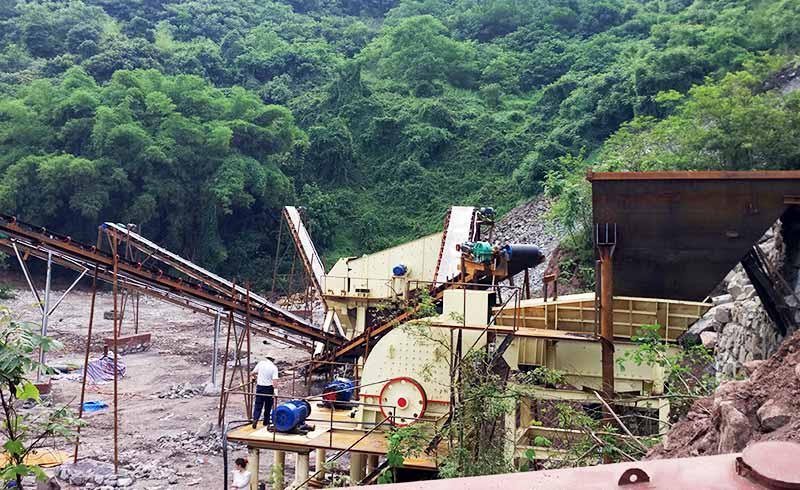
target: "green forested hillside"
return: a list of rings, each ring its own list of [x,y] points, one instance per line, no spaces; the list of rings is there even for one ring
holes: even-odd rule
[[[492,205],[502,210],[544,190],[561,197],[555,213],[570,225],[585,215],[583,176],[586,164],[616,169],[675,168],[798,168],[798,97],[764,89],[762,81],[791,62],[800,39],[800,4],[794,0],[372,0],[0,1],[0,209],[89,240],[100,219],[141,223],[145,234],[217,270],[256,279],[270,265],[280,204],[306,204],[315,238],[328,257],[373,250],[436,229],[448,204]]]

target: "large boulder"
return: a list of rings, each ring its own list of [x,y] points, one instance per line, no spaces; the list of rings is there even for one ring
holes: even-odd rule
[[[729,401],[720,403],[720,436],[719,440],[718,453],[725,453],[738,452],[742,450],[750,439],[752,431],[750,424],[746,416],[735,407],[733,402]]]
[[[791,420],[791,410],[781,404],[771,399],[763,404],[757,411],[757,417],[764,432],[771,432],[783,426]]]
[[[709,311],[708,313],[696,321],[682,334],[679,340],[682,344],[690,346],[699,344],[701,341],[700,335],[704,332],[713,331],[717,328]]]
[[[713,308],[714,312],[713,319],[716,322],[720,324],[725,324],[729,323],[732,319],[732,313],[733,303],[725,303],[727,304],[722,304]]]
[[[718,335],[715,331],[705,331],[700,334],[700,340],[702,344],[705,348],[713,351],[716,346]]]
[[[724,294],[722,295],[713,297],[712,300],[712,304],[715,306],[732,303],[733,301],[733,296],[730,294]]]

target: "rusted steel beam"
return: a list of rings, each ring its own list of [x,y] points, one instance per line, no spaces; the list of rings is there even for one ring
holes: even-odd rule
[[[78,409],[78,420],[82,420],[88,370],[89,356],[91,348],[91,341],[93,329],[95,306],[96,302],[98,275],[98,269],[95,265],[92,287],[92,295],[90,305],[87,336],[81,384],[80,399]],[[81,425],[77,425],[76,430],[75,445],[73,459],[73,463],[77,463],[80,443],[80,435]]]
[[[208,304],[168,291],[156,289],[140,284],[128,283],[126,287],[131,290],[162,301],[203,314],[214,317],[218,309]],[[313,345],[286,334],[277,333],[267,325],[252,324],[251,327],[252,331],[280,342],[307,350],[311,350]],[[82,265],[70,262],[60,257],[54,257],[52,262],[63,267],[78,270]],[[98,278],[102,281],[112,285],[113,279],[113,273],[100,268]],[[26,254],[46,261],[46,252],[43,256],[41,251],[25,248]],[[11,248],[11,242],[0,238],[0,247]],[[236,321],[237,325],[244,326],[244,321],[240,316]],[[20,244],[23,249],[26,245]]]
[[[134,279],[145,284],[151,284],[170,292],[207,303],[223,309],[231,310],[242,316],[249,312],[255,318],[301,336],[315,340],[328,341],[333,345],[341,345],[345,340],[335,334],[328,333],[302,322],[296,321],[290,316],[284,315],[279,311],[266,308],[247,308],[246,301],[235,296],[224,295],[213,289],[205,287],[204,283],[187,281],[169,276],[159,270],[146,268],[141,265],[118,259],[117,263],[120,276]],[[101,275],[107,274],[113,267],[114,261],[111,255],[100,250],[96,247],[90,247],[73,241],[70,237],[59,235],[43,229],[35,230],[33,226],[21,224],[13,217],[0,214],[0,231],[10,235],[61,253],[66,257],[89,264],[97,264],[101,269]]]
[[[594,242],[600,261],[600,274],[596,296],[599,292],[600,318],[601,367],[602,379],[602,386],[605,397],[609,400],[613,400],[615,388],[614,373],[614,289],[613,260],[618,238],[616,224],[599,223],[595,225]],[[603,412],[605,421],[611,422],[613,415],[610,408],[604,401]],[[608,462],[607,455],[604,455],[604,462]]]
[[[614,396],[614,350],[613,313],[613,292],[614,288],[613,279],[613,247],[604,246],[599,248],[601,263],[601,275],[600,280],[601,284],[600,311],[600,334],[602,353],[602,381],[604,394],[610,398]]]

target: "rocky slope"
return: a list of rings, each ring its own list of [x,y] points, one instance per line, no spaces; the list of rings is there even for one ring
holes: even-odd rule
[[[775,352],[784,339],[779,333],[764,309],[761,301],[740,264],[723,281],[724,294],[713,297],[714,306],[697,322],[688,331],[687,338],[692,341],[700,341],[715,352],[715,367],[720,380],[732,379],[743,373],[745,364],[751,361],[765,359]],[[766,233],[759,244],[767,258],[777,269],[782,270],[789,281],[797,274],[794,262],[798,261],[796,246],[793,239],[787,242],[785,236],[793,236],[786,233],[779,222]],[[800,283],[795,293],[786,297],[787,304],[797,307],[798,303],[796,296],[800,296]],[[800,323],[800,308],[795,312],[796,322]]]
[[[783,343],[775,354],[765,361],[752,361],[746,364],[746,372],[751,373],[747,379],[723,383],[712,396],[700,399],[693,406],[686,418],[673,426],[662,443],[652,449],[647,459],[673,458],[736,452],[755,442],[765,440],[781,440],[800,441],[800,332],[797,332]]]
[[[721,384],[714,394],[695,402],[686,417],[672,427],[662,443],[653,448],[648,458],[668,458],[736,452],[755,442],[763,440],[800,440],[800,332],[789,332],[786,337],[779,335],[745,273],[739,265],[724,279],[724,294],[713,297],[714,307],[688,331],[686,340],[699,341],[715,351],[715,367]],[[800,324],[800,254],[800,219],[783,224],[778,223],[767,232],[759,244],[769,261],[782,272],[788,283],[794,286],[795,292],[786,297],[787,304],[794,307],[795,321]]]
[[[502,244],[509,243],[519,243],[530,244],[538,246],[549,260],[550,256],[556,249],[560,240],[560,235],[548,222],[545,217],[550,209],[550,203],[546,197],[541,196],[514,208],[497,221],[495,228],[494,241]],[[531,291],[534,296],[540,295],[542,288],[542,274],[545,269],[544,264],[530,271]],[[522,273],[514,278],[514,285],[522,285]]]

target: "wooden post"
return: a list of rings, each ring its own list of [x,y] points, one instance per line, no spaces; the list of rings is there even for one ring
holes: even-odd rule
[[[284,475],[285,463],[285,451],[275,450],[274,453],[274,461],[273,465],[276,467],[280,467],[280,471],[278,472],[280,475]],[[273,482],[273,490],[284,490],[284,481],[282,476],[280,480],[276,479]],[[275,476],[275,473],[272,474]]]
[[[297,490],[307,490],[308,486],[307,481],[309,477],[309,459],[310,452],[300,453],[299,451],[296,455],[295,482],[294,487]]]
[[[316,476],[315,479],[319,481],[323,481],[325,477],[325,471],[326,449],[316,449],[315,454],[315,472]]]
[[[258,448],[250,447],[248,449],[248,456],[247,471],[249,471],[251,475],[250,486],[250,490],[258,490],[259,475],[260,457],[260,451]]]
[[[365,455],[355,453],[351,453],[350,464],[350,485],[353,486],[357,485],[365,476],[364,469],[365,471]]]

